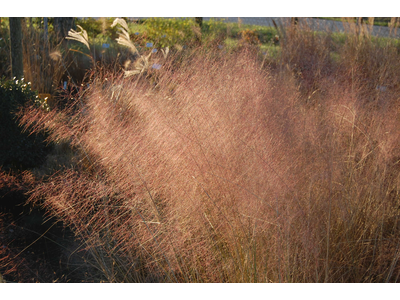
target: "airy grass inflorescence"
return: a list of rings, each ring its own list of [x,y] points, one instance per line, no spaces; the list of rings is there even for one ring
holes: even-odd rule
[[[84,96],[84,106],[46,113],[32,109],[24,114],[21,121],[37,130],[45,129],[51,131],[50,139],[68,140],[82,156],[81,165],[53,175],[32,191],[31,201],[40,201],[52,213],[71,225],[93,255],[93,261],[108,281],[229,282],[352,282],[397,281],[400,270],[398,265],[399,251],[398,225],[399,191],[398,147],[399,125],[393,94],[386,94],[386,106],[372,106],[361,97],[369,87],[354,79],[334,80],[335,75],[347,73],[340,68],[324,70],[331,67],[326,44],[316,49],[316,37],[309,35],[302,49],[307,58],[290,53],[285,54],[287,67],[265,71],[255,56],[246,50],[224,55],[220,52],[194,50],[194,54],[176,60],[172,57],[160,70],[149,69],[148,78],[157,78],[155,83],[144,78],[104,75],[94,80]],[[303,82],[299,76],[301,70],[308,76]],[[285,51],[294,51],[287,41]],[[317,86],[307,85],[311,77]],[[311,70],[305,69],[310,64],[317,67]]]

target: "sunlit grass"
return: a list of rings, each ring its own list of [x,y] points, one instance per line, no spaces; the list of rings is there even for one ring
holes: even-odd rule
[[[83,241],[103,281],[120,282],[397,282],[400,275],[399,258],[399,135],[398,101],[400,60],[396,42],[388,40],[382,43],[370,37],[315,32],[287,26],[282,32],[256,27],[244,27],[211,21],[203,26],[202,45],[194,43],[166,55],[161,50],[151,51],[158,41],[143,39],[136,51],[135,36],[146,35],[137,26],[122,43],[143,58],[154,54],[159,61],[153,69],[148,62],[145,72],[133,72],[129,78],[120,71],[97,70],[90,85],[81,93],[81,100],[64,109],[55,109],[48,112],[29,107],[20,115],[23,125],[37,131],[50,131],[50,140],[68,143],[76,162],[47,177],[31,190],[30,201],[43,206],[52,215],[65,221]],[[250,44],[242,36],[244,28],[249,29]]]

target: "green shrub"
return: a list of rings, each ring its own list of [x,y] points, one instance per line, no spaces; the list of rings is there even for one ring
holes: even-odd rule
[[[10,81],[3,78],[0,81],[0,165],[4,170],[17,169],[27,169],[37,167],[42,162],[49,147],[44,144],[45,134],[31,135],[27,132],[23,132],[21,127],[19,126],[16,114],[20,108],[31,101],[45,109],[48,108],[46,102],[37,98],[36,92],[31,90],[30,83],[26,83],[22,80]]]
[[[252,28],[258,35],[258,37],[261,43],[266,43],[273,42],[274,40],[274,39],[278,33],[276,29],[274,27],[256,26],[252,26]]]
[[[193,19],[177,19],[151,18],[146,21],[146,25],[147,29],[146,33],[147,37],[147,42],[154,43],[154,47],[169,47],[173,46],[177,44],[182,45],[189,43],[194,39],[196,35],[194,29],[198,27]]]
[[[202,29],[204,30],[205,34],[214,34],[218,35],[219,34],[227,31],[227,23],[225,23],[221,20],[215,19],[210,19],[210,20],[203,23],[203,27]]]
[[[260,26],[243,24],[233,23],[226,23],[220,19],[211,19],[203,23],[202,32],[203,30],[203,41],[222,40],[228,38],[234,39],[238,39],[242,38],[243,31],[253,31],[254,38],[258,39],[260,43],[268,43],[273,42],[274,38],[278,34],[277,30],[273,27]]]
[[[95,20],[97,19],[91,18],[81,18],[83,19],[76,18],[75,23],[76,21],[76,25],[79,25],[85,29],[90,37],[94,37],[94,38],[98,36],[104,38],[105,36],[111,39],[115,39],[117,37],[116,28],[112,28],[111,25],[113,21],[114,18],[102,18]]]

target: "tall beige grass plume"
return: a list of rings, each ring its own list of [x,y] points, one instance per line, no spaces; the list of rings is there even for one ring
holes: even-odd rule
[[[68,35],[65,39],[69,39],[77,41],[82,43],[90,50],[89,42],[88,39],[88,35],[86,31],[79,25],[76,26],[82,31],[78,32],[72,29],[69,30]]]
[[[125,46],[129,48],[133,54],[139,54],[138,50],[130,39],[128,31],[129,31],[128,26],[125,20],[124,19],[116,18],[111,26],[112,28],[118,25],[119,25],[118,30],[119,37],[116,40],[119,44]]]

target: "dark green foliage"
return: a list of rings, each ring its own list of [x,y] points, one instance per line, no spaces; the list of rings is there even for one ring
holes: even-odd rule
[[[10,59],[10,48],[9,35],[8,18],[1,18],[0,29],[0,77],[3,76],[11,76]]]
[[[31,135],[27,132],[23,132],[23,130],[18,124],[16,114],[20,108],[29,103],[36,103],[43,106],[41,102],[37,100],[36,93],[30,89],[30,85],[21,80],[12,81],[3,79],[0,80],[0,164],[3,170],[18,169],[27,169],[39,166],[43,161],[49,147],[44,142],[45,138],[45,134]]]

